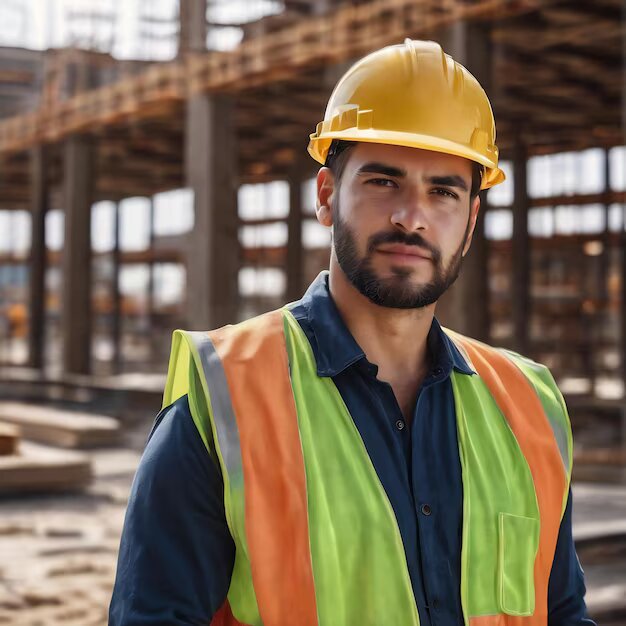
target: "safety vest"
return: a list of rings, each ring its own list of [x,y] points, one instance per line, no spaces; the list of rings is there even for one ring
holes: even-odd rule
[[[419,626],[419,618],[397,520],[358,431],[331,377],[318,377],[312,348],[298,322],[286,308],[210,332],[175,331],[163,406],[188,393],[192,416],[208,450],[218,457],[223,476],[226,519],[236,547],[234,567],[226,602],[211,623],[216,625],[313,626]],[[570,481],[572,452],[571,432],[564,401],[547,369],[514,353],[498,350],[445,330],[478,375],[452,373],[463,486],[463,514],[460,595],[466,626],[546,626],[548,582]]]

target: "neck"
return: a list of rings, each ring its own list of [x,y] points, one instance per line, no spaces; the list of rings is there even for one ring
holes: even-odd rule
[[[435,304],[419,309],[394,309],[376,305],[358,291],[349,281],[339,266],[333,253],[330,265],[329,288],[334,301],[346,325],[370,362],[375,363],[379,369],[379,378],[388,382],[400,384],[404,382],[421,380],[428,369],[427,339],[435,313]]]

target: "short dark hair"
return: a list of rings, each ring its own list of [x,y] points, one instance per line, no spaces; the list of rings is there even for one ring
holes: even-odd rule
[[[339,185],[350,152],[357,144],[357,142],[341,140],[333,140],[329,149],[324,165],[332,171],[336,181]],[[470,194],[470,200],[472,200],[479,194],[484,172],[484,166],[476,162],[472,161],[472,180]]]

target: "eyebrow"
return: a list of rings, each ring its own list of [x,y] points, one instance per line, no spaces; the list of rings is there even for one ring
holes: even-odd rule
[[[407,173],[406,170],[381,163],[375,162],[371,162],[365,164],[358,169],[356,173],[356,176],[367,173],[374,173],[386,175],[392,177],[401,178],[406,177]]]
[[[465,180],[461,176],[457,175],[449,175],[447,176],[440,176],[426,177],[425,181],[431,184],[444,186],[451,187],[456,187],[461,189],[464,191],[468,191],[468,186]]]
[[[356,172],[356,176],[368,173],[372,173],[385,175],[397,178],[405,178],[408,172],[404,169],[378,162],[369,162],[360,167]],[[440,176],[424,177],[425,182],[435,185],[459,188],[468,192],[469,188],[465,180],[460,175],[447,175],[445,176]]]

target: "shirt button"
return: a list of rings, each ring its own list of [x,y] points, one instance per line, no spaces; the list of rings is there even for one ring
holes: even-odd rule
[[[403,420],[397,420],[395,425],[398,430],[401,431],[405,428],[405,424]]]
[[[436,367],[433,371],[434,375],[437,376],[441,375],[443,372],[443,368],[441,367]]]
[[[421,507],[421,511],[423,515],[427,516],[431,515],[431,509],[430,505],[427,504],[423,504]]]

